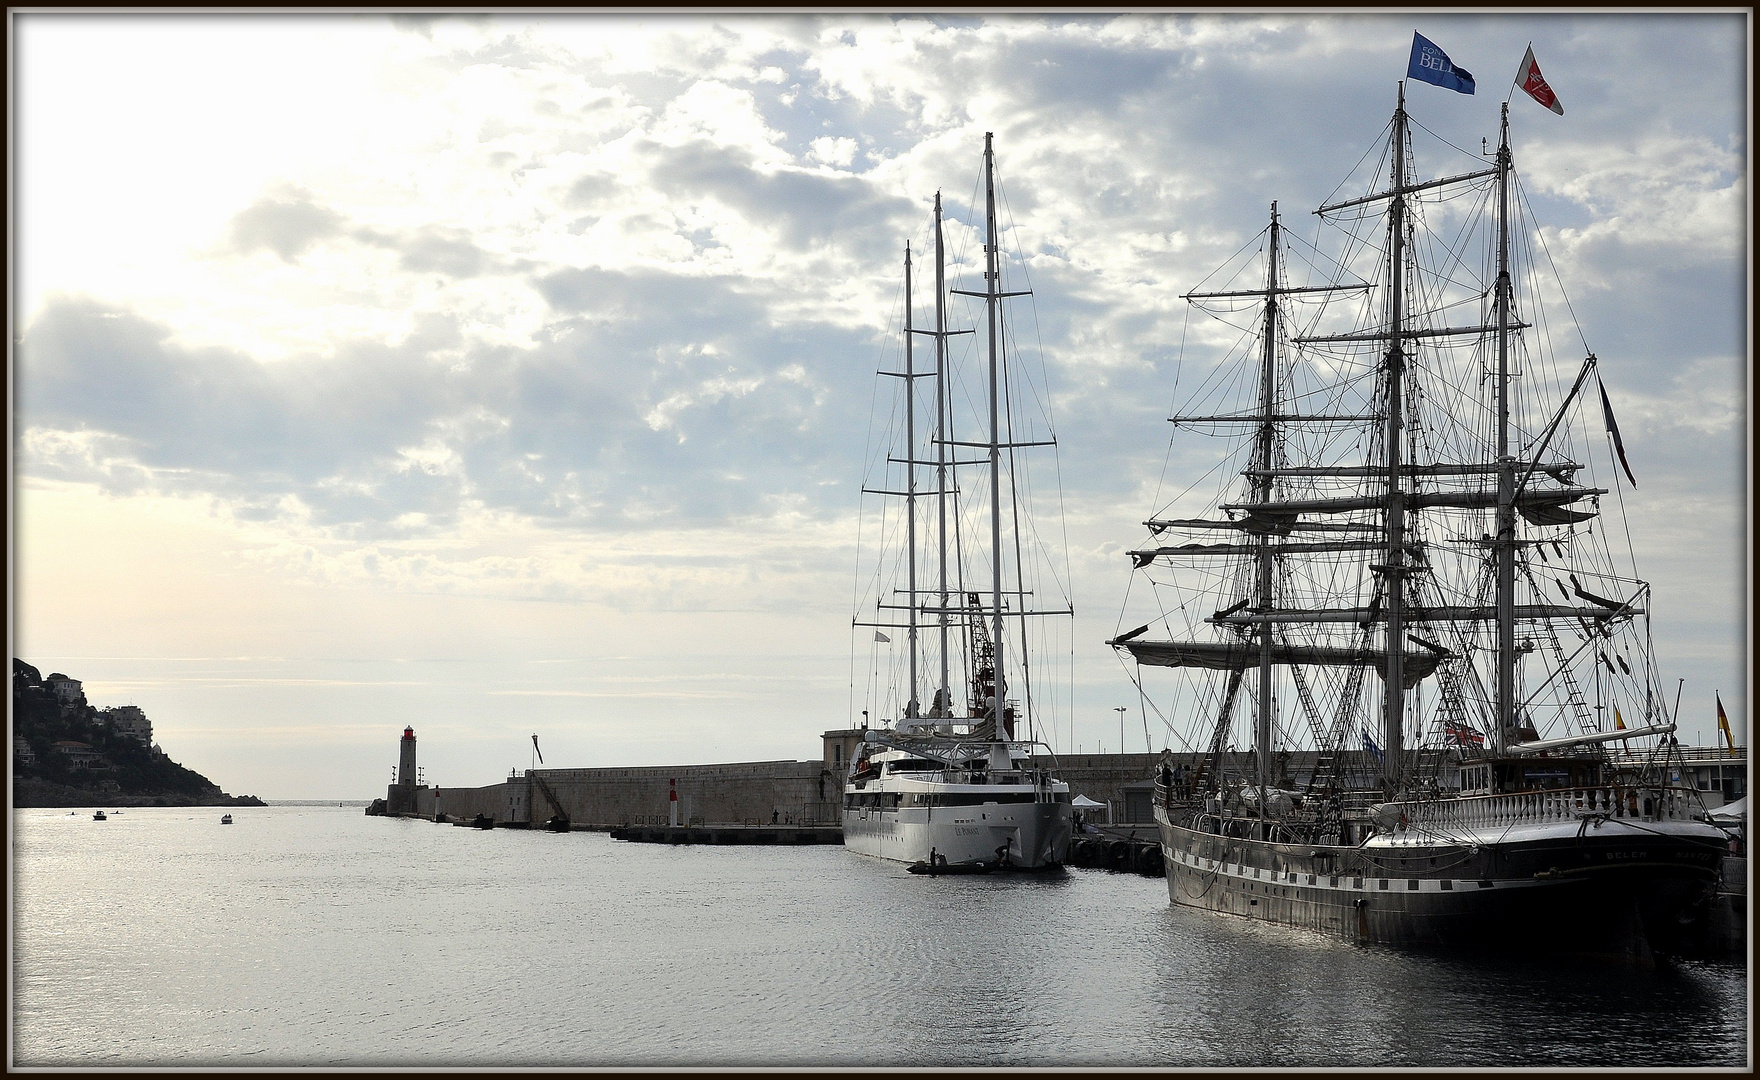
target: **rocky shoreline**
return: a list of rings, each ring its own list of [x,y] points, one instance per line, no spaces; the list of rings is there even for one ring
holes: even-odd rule
[[[147,793],[102,792],[38,780],[15,778],[13,782],[13,808],[155,807],[267,806],[262,800],[252,795],[233,796],[222,792],[195,795],[175,792]]]

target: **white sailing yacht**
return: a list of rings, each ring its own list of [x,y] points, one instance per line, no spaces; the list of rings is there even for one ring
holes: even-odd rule
[[[902,372],[880,372],[902,381],[902,456],[887,452],[883,474],[902,478],[863,492],[903,501],[903,521],[883,514],[901,534],[885,551],[903,551],[874,576],[873,593],[852,621],[859,635],[871,627],[878,643],[903,638],[901,663],[890,665],[897,685],[851,762],[843,797],[843,831],[847,849],[907,863],[931,873],[1054,868],[1065,862],[1073,826],[1069,788],[1048,768],[1049,745],[1032,735],[1048,727],[1049,688],[1028,660],[1029,619],[1073,613],[1067,601],[1047,606],[1036,599],[1051,586],[1067,598],[1067,588],[1026,555],[1042,546],[1029,521],[1033,502],[1023,488],[1030,474],[1020,451],[1056,445],[1046,417],[1044,432],[1025,431],[1023,383],[1002,303],[1030,292],[1004,289],[997,219],[996,171],[991,135],[986,133],[984,157],[984,285],[982,291],[946,288],[947,259],[940,194],[934,204],[935,267],[934,330],[913,326],[910,252],[906,249]],[[982,300],[986,327],[981,363],[983,440],[956,437],[952,340],[973,332],[947,328],[947,298],[950,294]],[[957,477],[984,468],[989,485],[984,528],[960,501]],[[927,426],[932,454],[918,443],[919,379],[934,378],[934,421]],[[930,706],[921,708],[921,660],[926,652],[939,662]],[[917,370],[914,342],[923,335],[936,345],[933,370]],[[935,527],[924,529],[919,503],[934,500]],[[919,554],[933,556],[932,575],[919,572]],[[919,473],[933,469],[934,487],[919,487]]]

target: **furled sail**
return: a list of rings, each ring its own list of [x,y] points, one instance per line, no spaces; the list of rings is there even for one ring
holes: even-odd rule
[[[1261,646],[1255,641],[1208,642],[1130,639],[1120,637],[1107,643],[1128,650],[1139,663],[1153,666],[1198,668],[1223,671],[1255,669],[1261,662]],[[1385,678],[1387,663],[1387,651],[1376,649],[1298,645],[1276,642],[1271,645],[1270,663],[1277,665],[1359,666],[1371,665]],[[1408,689],[1415,687],[1423,678],[1430,676],[1447,656],[1430,651],[1405,651],[1403,655],[1403,686]]]

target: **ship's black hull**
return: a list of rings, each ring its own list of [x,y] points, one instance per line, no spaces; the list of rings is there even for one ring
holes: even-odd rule
[[[1405,843],[1397,847],[1361,845],[1355,847],[1269,843],[1197,830],[1160,816],[1170,898],[1176,904],[1328,933],[1352,941],[1405,945],[1502,949],[1640,958],[1690,947],[1713,890],[1721,852],[1698,836],[1606,830],[1580,835],[1531,836],[1500,843]]]

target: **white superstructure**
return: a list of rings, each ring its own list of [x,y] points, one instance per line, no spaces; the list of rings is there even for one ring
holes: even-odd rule
[[[1025,745],[1016,742],[962,740],[954,736],[907,738],[874,731],[852,765],[843,800],[844,845],[852,851],[903,862],[957,865],[981,862],[1037,870],[1064,864],[1073,830],[1069,787],[1033,763]]]

